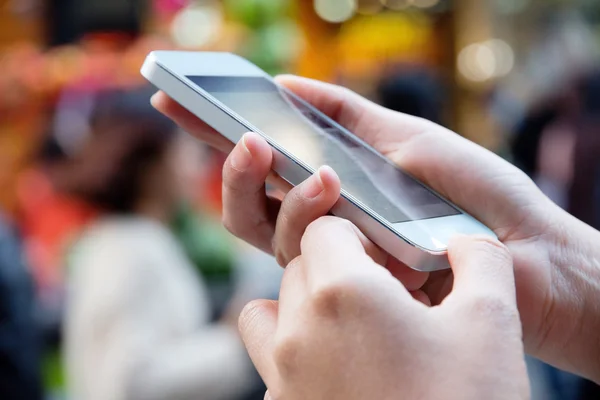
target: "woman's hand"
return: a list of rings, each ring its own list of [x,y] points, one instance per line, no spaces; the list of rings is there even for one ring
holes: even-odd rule
[[[240,330],[251,357],[269,390],[266,399],[426,399],[524,399],[530,397],[516,299],[511,255],[503,245],[490,239],[463,237],[455,239],[450,246],[450,259],[455,278],[452,291],[439,306],[428,307],[413,299],[407,291],[388,271],[373,260],[379,251],[350,222],[332,217],[323,217],[311,224],[302,239],[301,254],[286,267],[279,302],[260,300],[249,303],[240,316]]]
[[[564,213],[540,192],[529,178],[515,167],[487,150],[433,123],[385,109],[344,88],[302,78],[284,76],[277,80],[360,137],[383,154],[491,228],[512,253],[515,268],[518,304],[523,324],[525,348],[531,354],[553,364],[596,380],[600,379],[600,348],[595,337],[600,321],[600,310],[596,305],[600,296],[600,234]],[[331,170],[324,169],[287,195],[283,203],[266,197],[264,186],[271,167],[272,153],[265,141],[251,133],[233,150],[224,168],[224,223],[234,234],[262,249],[276,254],[283,266],[300,253],[299,239],[310,222],[333,206],[339,194],[339,181]],[[410,270],[394,260],[379,260],[411,291],[423,290],[428,296],[423,301],[439,304],[449,292],[452,285],[452,274],[448,271],[429,275]],[[233,145],[160,92],[153,100],[154,105],[186,130],[202,140],[225,151],[231,151]],[[322,190],[316,197],[311,197],[314,187],[321,185]]]

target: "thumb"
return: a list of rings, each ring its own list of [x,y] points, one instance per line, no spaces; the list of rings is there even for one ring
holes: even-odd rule
[[[451,297],[469,301],[485,298],[500,300],[504,304],[516,307],[516,293],[512,258],[506,246],[493,238],[482,236],[457,236],[449,242],[449,259],[454,275],[454,282]]]

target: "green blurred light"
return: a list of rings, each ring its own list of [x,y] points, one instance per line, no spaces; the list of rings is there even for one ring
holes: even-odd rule
[[[224,4],[228,12],[235,20],[253,28],[257,29],[273,23],[286,16],[289,11],[289,0],[225,0]]]

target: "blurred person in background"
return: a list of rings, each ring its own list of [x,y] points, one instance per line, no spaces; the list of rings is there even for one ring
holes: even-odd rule
[[[577,138],[573,151],[573,175],[569,193],[569,212],[600,231],[600,70],[587,77],[581,85],[582,99],[582,110],[580,121],[577,125]]]
[[[600,119],[600,75],[592,76],[554,98],[550,99],[529,115],[522,125],[515,150],[518,164],[534,177],[541,190],[561,207],[569,209],[570,213],[600,230]],[[399,112],[441,123],[442,92],[430,74],[420,71],[404,71],[389,76],[379,85],[379,98],[383,106]],[[528,359],[529,366],[537,370],[541,364],[541,380],[537,381],[538,375],[531,373],[534,400],[538,398],[548,400],[548,396],[558,399],[583,400],[600,398],[597,385],[576,376],[542,364],[538,361]]]
[[[87,200],[101,210],[103,215],[87,229],[73,250],[69,262],[69,278],[65,327],[66,363],[70,395],[80,400],[99,399],[238,399],[250,395],[260,382],[237,335],[235,318],[219,323],[211,324],[211,303],[206,286],[168,226],[176,215],[177,206],[186,189],[178,160],[182,149],[174,126],[149,107],[147,90],[126,92],[106,92],[98,96],[91,119],[89,137],[76,156],[53,168],[52,175],[55,184],[65,192]]]
[[[559,206],[594,228],[600,229],[600,73],[596,71],[575,80],[564,90],[545,99],[529,113],[518,127],[513,144],[513,151],[516,165],[533,178],[540,189]],[[586,400],[599,398],[600,390],[598,385],[549,366],[541,366],[542,379],[546,381],[553,398],[560,399]],[[538,368],[536,361],[531,361],[534,368]],[[542,398],[551,396],[550,392]]]
[[[442,88],[440,84],[430,72],[426,70],[399,70],[382,79],[378,87],[378,95],[381,105],[392,110],[429,120],[438,124],[442,123],[443,106],[444,102]]]
[[[43,399],[40,364],[41,360],[40,354],[41,345],[36,322],[36,306],[34,285],[24,258],[19,237],[10,223],[0,210],[0,398],[7,400],[39,400]]]
[[[581,108],[579,117],[574,125],[575,139],[571,149],[571,171],[568,189],[568,210],[571,214],[600,231],[600,71],[596,71],[585,78],[579,87],[581,95],[579,103]],[[579,400],[588,400],[600,398],[600,386],[590,381],[582,381],[579,390]],[[554,162],[561,163],[560,158]]]
[[[587,75],[573,83],[559,94],[547,99],[529,113],[517,128],[512,147],[516,165],[533,178],[538,186],[557,204],[596,229],[600,229],[600,199],[598,195],[600,184],[600,149],[599,145],[600,131],[600,123],[598,115],[600,111],[600,72],[596,71]]]

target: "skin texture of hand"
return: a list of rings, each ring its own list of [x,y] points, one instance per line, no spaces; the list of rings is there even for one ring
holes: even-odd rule
[[[346,400],[371,399],[527,399],[529,392],[519,318],[516,303],[512,261],[508,250],[498,242],[483,238],[460,237],[450,244],[450,259],[456,278],[451,292],[439,306],[429,307],[413,299],[401,283],[384,268],[373,261],[379,251],[349,222],[333,217],[322,217],[309,226],[301,242],[301,255],[292,261],[285,270],[279,302],[256,300],[246,307],[240,317],[240,331],[251,357],[268,388],[266,399],[342,399]]]
[[[450,131],[430,122],[385,109],[341,87],[301,78],[285,76],[277,79],[280,83],[350,130],[407,171],[490,227],[510,250],[514,260],[519,310],[523,324],[525,348],[531,354],[553,364],[596,380],[600,379],[598,364],[600,351],[596,338],[600,317],[600,267],[599,234],[562,211],[541,193],[527,176],[503,159]],[[263,188],[271,167],[272,153],[265,141],[255,134],[248,134],[231,153],[224,168],[224,223],[235,235],[264,250],[276,254],[283,266],[300,253],[299,239],[307,226],[318,216],[308,210],[326,211],[332,207],[339,195],[339,180],[329,168],[322,168],[319,173],[288,193],[283,204],[266,196]],[[380,260],[417,298],[427,303],[440,304],[450,291],[453,277],[449,271],[429,275],[410,270],[394,260]],[[231,151],[233,145],[160,92],[153,100],[155,107],[173,119],[185,130],[222,151]],[[315,197],[308,196],[314,188],[320,184],[323,190]],[[240,162],[248,154],[251,161]]]

